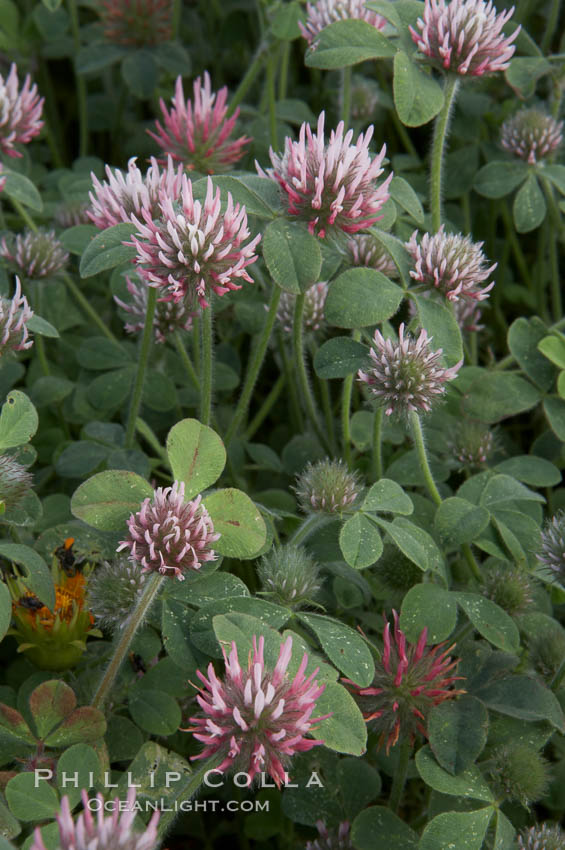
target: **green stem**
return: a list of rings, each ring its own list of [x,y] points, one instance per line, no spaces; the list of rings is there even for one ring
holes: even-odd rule
[[[543,54],[547,54],[550,48],[551,42],[557,26],[560,12],[561,0],[552,0],[544,34],[541,45],[541,50]]]
[[[252,439],[253,436],[259,428],[267,416],[278,399],[286,382],[285,374],[281,374],[273,386],[271,390],[265,399],[258,412],[248,426],[245,432],[244,439],[248,441]]]
[[[275,68],[277,61],[277,51],[271,50],[267,60],[267,82],[268,102],[269,128],[270,140],[272,147],[276,150],[278,146],[277,141],[276,97],[275,84]]]
[[[147,442],[159,457],[160,460],[167,466],[169,466],[168,456],[166,451],[161,445],[157,437],[149,425],[144,420],[139,417],[137,417],[135,425],[137,431]]]
[[[179,331],[175,330],[173,334],[173,340],[177,351],[180,357],[190,382],[196,390],[200,391],[200,384],[198,376],[187,352]]]
[[[262,66],[266,55],[267,45],[263,44],[258,50],[252,62],[240,83],[234,94],[230,99],[230,103],[226,115],[227,119],[233,114],[260,72]]]
[[[143,622],[150,607],[157,595],[165,577],[158,573],[153,573],[146,581],[144,590],[135,608],[130,615],[124,626],[119,639],[116,644],[112,658],[99,685],[91,703],[93,707],[101,709],[107,698],[131,643],[137,630]]]
[[[549,247],[551,279],[551,296],[553,317],[556,322],[563,316],[563,308],[561,294],[561,283],[559,271],[558,252],[558,241],[561,235],[561,214],[555,200],[553,189],[545,178],[542,183],[548,206],[549,212],[549,222],[550,232]]]
[[[177,39],[179,35],[182,11],[182,0],[173,0],[173,4],[171,20],[172,26],[172,39],[175,40]]]
[[[84,77],[78,74],[75,69],[75,75],[77,95],[79,119],[79,156],[86,156],[88,145],[88,131],[87,114],[86,91],[86,85]],[[80,34],[78,8],[76,0],[68,0],[71,28],[75,50],[75,59],[76,53],[80,47]]]
[[[23,220],[29,229],[36,233],[38,230],[38,228],[31,216],[27,212],[20,202],[16,198],[10,197],[10,202],[18,214]]]
[[[500,207],[506,234],[511,246],[518,269],[524,282],[527,286],[529,290],[533,290],[531,276],[528,269],[528,265],[523,252],[514,227],[506,202],[502,202]]]
[[[352,461],[350,423],[350,410],[352,393],[353,387],[354,375],[350,374],[344,379],[342,396],[341,409],[342,441],[344,456],[346,463],[350,468]],[[358,342],[361,337],[360,331],[356,330],[352,334],[353,340]]]
[[[257,342],[247,370],[244,385],[229,427],[223,442],[227,446],[237,432],[246,413],[257,378],[263,362],[276,318],[277,310],[282,292],[279,287],[275,285],[272,292],[267,315],[261,334]]]
[[[279,99],[283,100],[287,97],[289,63],[291,47],[291,42],[283,42],[282,49],[281,62],[279,74]]]
[[[438,231],[441,225],[442,184],[444,151],[447,137],[450,117],[458,87],[459,80],[455,74],[448,74],[445,81],[444,90],[444,104],[440,112],[435,120],[431,160],[430,193],[430,209],[432,217],[432,228],[434,232]]]
[[[329,445],[320,423],[305,364],[305,359],[303,329],[303,318],[305,299],[305,294],[296,295],[293,329],[293,344],[295,368],[308,415],[319,439],[328,451]]]
[[[284,370],[285,378],[289,392],[291,414],[296,431],[302,432],[304,427],[304,421],[297,391],[296,383],[291,361],[288,355],[284,337],[279,327],[278,340],[279,351]]]
[[[328,381],[322,378],[319,378],[318,382],[326,427],[329,440],[332,447],[332,453],[335,449],[336,445],[336,440],[334,422],[334,418]]]
[[[320,513],[312,513],[306,517],[306,518],[296,531],[291,536],[288,541],[288,544],[297,545],[309,537],[313,532],[329,522],[332,518],[331,515]]]
[[[93,308],[69,273],[63,271],[59,274],[63,279],[68,289],[84,313],[100,331],[106,338],[115,343],[119,344],[117,339],[104,322],[97,311]]]
[[[413,437],[420,465],[428,491],[437,506],[441,505],[442,499],[434,480],[429,463],[426,449],[420,417],[416,411],[410,411],[410,422],[412,429]]]
[[[347,131],[350,122],[351,100],[352,68],[350,66],[343,69],[342,76],[341,118],[345,124],[345,128]]]
[[[388,804],[392,811],[397,813],[400,807],[406,782],[411,752],[412,749],[409,737],[405,737],[401,744],[398,759],[394,773],[390,796]]]
[[[384,407],[381,405],[375,409],[374,416],[372,451],[373,473],[376,482],[382,477],[383,473],[382,444],[382,428],[384,412]]]
[[[144,327],[141,342],[137,366],[136,376],[129,409],[124,446],[126,450],[132,448],[134,442],[136,422],[141,403],[145,374],[153,337],[153,322],[157,299],[157,290],[153,287],[148,287],[148,295]]]
[[[213,324],[212,304],[202,310],[202,367],[200,421],[205,425],[210,425],[211,414],[213,385]]]
[[[180,805],[181,802],[190,800],[199,789],[203,782],[207,772],[218,767],[223,759],[223,755],[216,755],[211,757],[200,765],[198,769],[188,775],[178,786],[175,794],[167,800],[168,806],[161,815],[158,826],[158,837],[162,841],[173,822],[181,810]],[[161,846],[161,842],[158,842],[158,846]],[[214,782],[218,781],[216,777]]]

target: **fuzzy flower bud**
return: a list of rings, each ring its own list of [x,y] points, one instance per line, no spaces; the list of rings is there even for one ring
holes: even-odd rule
[[[32,85],[28,74],[20,91],[16,64],[12,63],[10,72],[6,80],[0,75],[0,150],[5,154],[11,157],[22,157],[21,153],[15,149],[15,145],[28,143],[40,132],[44,122],[40,120],[43,106],[44,99],[39,97],[36,85]]]
[[[532,165],[550,155],[560,147],[562,140],[563,121],[558,122],[551,116],[536,108],[524,108],[503,123],[501,130],[501,144],[504,149]]]
[[[518,35],[520,27],[509,37],[504,36],[502,29],[514,12],[514,7],[499,14],[491,1],[479,0],[425,0],[423,17],[417,20],[417,30],[410,26],[410,33],[419,50],[439,67],[461,75],[480,76],[507,69],[515,48],[512,43]]]
[[[54,219],[59,228],[65,229],[82,224],[90,224],[90,219],[87,212],[88,208],[88,204],[79,200],[69,200],[61,203],[56,209],[54,213]]]
[[[537,554],[537,558],[541,565],[549,569],[557,580],[561,581],[565,580],[565,511],[559,511],[555,516],[546,522],[541,534],[541,545],[540,550]]]
[[[21,286],[19,278],[15,276],[16,287],[12,299],[0,296],[0,358],[9,351],[17,351],[29,349],[33,343],[28,330],[27,324],[34,314],[30,308],[26,298],[21,292]]]
[[[301,508],[305,513],[318,512],[332,514],[340,514],[353,506],[359,497],[362,487],[361,481],[357,473],[350,471],[342,460],[331,460],[327,458],[313,463],[309,462],[304,471],[298,476],[295,491]]]
[[[153,323],[154,335],[156,343],[164,343],[167,337],[171,335],[175,330],[188,331],[192,330],[192,314],[188,312],[184,302],[164,301],[157,300]],[[133,321],[125,323],[125,330],[129,333],[141,333],[144,328],[148,296],[148,285],[142,281],[136,282],[126,275],[127,289],[132,299],[126,303],[114,295],[115,302],[124,310],[133,316]]]
[[[565,655],[565,632],[561,626],[556,624],[557,628],[550,628],[528,639],[529,660],[535,671],[549,684],[558,672]]]
[[[22,464],[9,455],[0,455],[0,505],[3,509],[12,511],[19,507],[22,500],[32,485],[33,477]]]
[[[112,563],[106,561],[99,565],[89,577],[87,589],[87,604],[95,620],[101,627],[113,632],[121,630],[139,601],[147,575],[142,570],[137,562],[132,562],[123,556],[118,558]]]
[[[549,777],[548,772],[548,762],[542,757],[540,753],[529,744],[515,742],[501,746],[493,752],[490,760],[491,764],[489,771],[491,780],[498,793],[505,795],[509,800],[519,802],[525,807],[543,797],[547,790]]]
[[[200,569],[204,562],[216,560],[216,555],[211,546],[220,536],[214,529],[212,521],[206,509],[201,503],[202,497],[198,496],[192,501],[184,502],[184,483],[175,482],[172,487],[155,489],[153,498],[146,498],[137,513],[131,515],[127,523],[129,532],[127,540],[121,541],[117,551],[129,549],[128,559],[135,564],[140,564],[144,572],[158,572],[166,576],[175,576],[180,580],[185,580],[185,572]]]
[[[423,328],[417,339],[409,334],[404,334],[404,324],[400,324],[398,342],[386,339],[376,329],[370,355],[373,363],[368,372],[358,371],[358,379],[367,384],[371,394],[379,404],[384,405],[386,414],[407,415],[411,412],[429,411],[437,398],[445,393],[445,383],[455,378],[463,361],[450,368],[445,368],[440,365],[442,349],[433,351],[430,346],[431,340]]]
[[[278,660],[273,670],[266,668],[264,658],[264,639],[253,636],[253,651],[249,653],[247,669],[240,665],[236,644],[232,643],[229,657],[223,649],[226,670],[224,681],[218,678],[211,663],[208,667],[208,678],[197,670],[197,675],[203,684],[196,698],[204,716],[190,718],[194,737],[205,745],[203,752],[191,758],[203,759],[219,755],[222,759],[217,769],[221,772],[232,771],[247,773],[249,785],[258,773],[269,774],[279,788],[285,780],[287,766],[294,753],[306,752],[324,742],[304,737],[315,731],[316,724],[330,715],[312,718],[316,702],[326,688],[315,680],[319,667],[305,677],[309,657],[305,653],[294,678],[287,671],[292,658],[292,638],[288,637],[281,645]]]
[[[353,130],[345,131],[344,123],[340,122],[336,130],[332,130],[328,144],[323,137],[325,116],[323,111],[318,118],[317,133],[313,133],[306,123],[301,125],[298,142],[286,137],[284,153],[278,155],[270,148],[270,157],[273,167],[265,173],[256,163],[259,176],[268,177],[278,182],[287,204],[288,214],[306,221],[310,232],[324,237],[329,229],[353,233],[368,228],[381,218],[379,212],[389,197],[388,186],[393,174],[377,187],[376,181],[383,171],[382,164],[386,151],[385,144],[377,156],[371,158],[368,147],[374,132],[373,125],[353,143]]]
[[[139,216],[146,212],[152,219],[160,214],[159,201],[164,197],[174,200],[178,197],[181,188],[182,166],[175,168],[169,156],[166,167],[161,171],[156,159],[151,157],[151,165],[144,176],[136,164],[136,156],[128,159],[128,170],[126,174],[116,168],[113,173],[110,166],[106,166],[107,181],[100,182],[92,172],[93,191],[89,193],[91,205],[87,212],[88,217],[98,228],[103,229],[124,222],[131,222],[134,216]]]
[[[543,823],[541,826],[534,826],[529,829],[522,831],[518,836],[518,850],[562,850],[565,846],[565,833],[558,824]]]
[[[418,244],[416,230],[409,241],[405,246],[414,263],[414,269],[410,271],[410,275],[415,281],[444,294],[449,301],[457,301],[460,297],[481,301],[487,298],[494,282],[483,288],[479,287],[497,267],[496,263],[489,267],[481,248],[484,243],[473,243],[468,236],[464,237],[460,234],[446,234],[442,225],[437,233],[433,234],[426,233]]]
[[[373,118],[380,99],[380,91],[378,85],[374,80],[358,75],[353,75],[352,79],[351,94],[351,115],[352,119],[362,122],[369,122]]]
[[[147,131],[164,152],[183,164],[188,169],[207,174],[221,173],[227,171],[244,155],[245,149],[251,140],[246,135],[230,141],[239,113],[239,108],[235,110],[231,117],[227,117],[227,99],[228,91],[226,86],[216,92],[212,92],[210,76],[205,71],[203,86],[199,76],[193,84],[194,100],[185,99],[181,76],[177,78],[174,95],[170,112],[161,98],[160,103],[164,126],[156,120],[156,132]]]
[[[460,695],[464,691],[452,689],[452,684],[462,678],[452,675],[459,662],[449,656],[455,645],[440,652],[445,644],[440,644],[426,649],[427,629],[423,630],[416,644],[409,644],[399,626],[398,614],[393,610],[394,625],[391,636],[391,624],[385,618],[384,644],[381,662],[377,666],[373,682],[369,688],[361,688],[349,679],[343,680],[356,699],[366,719],[380,735],[379,747],[385,744],[387,753],[398,741],[400,736],[407,737],[413,743],[417,732],[427,738],[426,721],[432,707]]]
[[[391,256],[378,241],[371,234],[355,234],[347,240],[346,248],[348,256],[348,260],[354,267],[366,267],[374,269],[380,272],[390,278],[398,277],[398,270]]]
[[[329,830],[323,820],[316,821],[316,827],[320,836],[313,841],[308,841],[305,850],[353,850],[353,845],[350,838],[350,824],[346,821],[340,823],[337,830]]]
[[[484,468],[488,461],[497,449],[496,432],[481,423],[461,418],[448,433],[447,440],[447,447],[452,464],[459,469],[467,469],[472,470]]]
[[[386,26],[386,19],[365,7],[365,0],[318,0],[315,4],[308,2],[306,6],[307,17],[304,24],[299,20],[299,25],[302,36],[311,44],[323,29],[333,23],[340,20],[357,19],[362,20],[380,30]]]
[[[141,832],[133,831],[133,823],[136,816],[135,800],[137,791],[133,787],[128,790],[126,809],[122,814],[116,799],[113,813],[108,817],[104,816],[104,799],[101,794],[97,794],[97,817],[93,818],[87,792],[82,790],[83,811],[74,823],[68,797],[64,796],[61,802],[60,811],[56,816],[59,832],[57,850],[156,850],[159,843],[157,829],[160,813],[155,811],[148,823]],[[30,850],[46,850],[39,827],[37,827]]]
[[[138,229],[132,240],[137,252],[136,262],[140,274],[150,286],[165,290],[165,299],[175,301],[186,299],[189,309],[195,308],[198,302],[203,309],[208,306],[207,297],[211,289],[219,296],[242,287],[235,282],[238,278],[252,283],[246,268],[258,259],[254,252],[260,239],[260,235],[245,243],[250,235],[245,207],[234,203],[231,194],[227,192],[227,205],[223,212],[219,188],[214,192],[212,180],[208,178],[205,202],[194,201],[191,181],[183,174],[179,210],[171,197],[164,196],[160,204],[161,216],[155,222],[146,208],[142,210],[143,222],[133,217]]]
[[[257,569],[263,592],[275,603],[297,610],[315,599],[323,583],[320,579],[318,566],[305,548],[286,544],[274,548],[267,554],[262,557]]]
[[[18,274],[31,279],[36,279],[54,276],[58,272],[66,266],[70,256],[56,236],[54,230],[49,231],[41,229],[36,232],[29,230],[12,238],[3,238],[0,244],[0,253],[16,270]]]
[[[313,333],[320,330],[324,322],[324,306],[327,295],[328,287],[327,282],[319,282],[308,289],[305,294],[303,318],[303,329],[305,333]],[[294,311],[296,296],[290,293],[282,292],[276,316],[284,332],[288,334],[292,333],[294,321]]]
[[[168,41],[172,38],[172,17],[173,5],[172,0],[101,0],[99,11],[101,15],[105,38],[116,44],[138,46],[149,46],[158,44]]]
[[[523,568],[505,563],[493,566],[485,570],[483,594],[512,616],[526,611],[533,603],[533,596],[534,584],[528,572]]]

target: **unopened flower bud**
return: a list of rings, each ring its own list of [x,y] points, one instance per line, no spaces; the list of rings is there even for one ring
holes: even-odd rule
[[[26,468],[12,457],[8,455],[0,455],[0,505],[3,505],[5,510],[13,510],[18,507],[31,486],[33,478]]]
[[[504,794],[509,800],[518,802],[526,807],[530,804],[542,798],[546,792],[548,785],[548,764],[538,751],[528,744],[514,742],[502,746],[493,752],[489,772],[493,784],[499,793]]]
[[[297,610],[315,599],[322,585],[319,575],[318,565],[303,547],[286,544],[281,546],[274,547],[271,551],[262,557],[257,569],[263,591],[274,602]]]
[[[295,490],[301,508],[305,513],[318,512],[333,514],[338,514],[350,509],[356,502],[362,489],[361,481],[357,473],[351,472],[341,460],[331,460],[326,458],[315,463],[310,462],[298,478]]]
[[[121,555],[113,562],[106,561],[96,567],[89,577],[87,589],[87,604],[98,625],[112,632],[119,631],[125,624],[131,613],[136,607],[143,590],[146,577],[138,563],[133,563]]]

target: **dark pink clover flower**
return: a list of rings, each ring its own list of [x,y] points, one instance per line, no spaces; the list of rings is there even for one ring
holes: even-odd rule
[[[489,297],[489,293],[494,285],[494,281],[482,289],[481,286],[497,267],[497,262],[489,267],[482,249],[483,243],[473,243],[469,237],[458,234],[446,234],[442,225],[436,234],[425,233],[418,244],[416,230],[410,240],[405,246],[412,259],[414,267],[409,274],[414,280],[440,292],[450,301],[455,302],[460,298],[481,301]]]
[[[310,45],[324,28],[339,20],[360,19],[380,30],[384,28],[387,23],[386,19],[371,10],[367,9],[365,5],[365,0],[319,0],[314,4],[308,2],[306,6],[307,16],[305,24],[299,21],[299,27],[302,35]]]
[[[417,20],[418,31],[410,26],[410,33],[420,52],[444,69],[461,75],[480,76],[507,69],[516,47],[511,43],[517,38],[520,27],[509,37],[504,36],[502,29],[514,12],[514,7],[499,14],[493,4],[484,0],[425,0],[423,17]]]
[[[202,499],[200,495],[188,502],[184,502],[184,483],[175,482],[172,487],[156,489],[152,498],[146,498],[137,513],[131,515],[127,523],[129,532],[127,540],[121,541],[116,551],[129,550],[129,560],[142,566],[144,572],[157,572],[184,581],[186,572],[200,569],[203,563],[215,560],[217,556],[211,546],[221,535],[215,532],[213,523],[206,509],[201,503]]]
[[[399,627],[399,617],[393,609],[394,628],[391,635],[391,624],[385,618],[384,641],[381,663],[377,665],[374,680],[370,687],[362,688],[349,679],[343,679],[356,700],[366,720],[380,734],[379,747],[386,745],[387,754],[401,736],[413,743],[417,732],[427,738],[426,722],[430,709],[446,700],[455,698],[465,691],[452,689],[453,683],[463,678],[452,675],[459,663],[458,659],[453,660],[449,654],[454,648],[454,644],[444,650],[445,643],[426,648],[427,629],[423,630],[416,644],[408,643],[405,635]]]
[[[134,216],[139,216],[146,212],[153,218],[159,215],[160,211],[159,203],[164,196],[175,199],[180,195],[182,172],[182,166],[175,168],[169,156],[166,168],[161,171],[157,160],[152,157],[150,166],[144,176],[136,164],[136,156],[128,160],[128,170],[125,175],[119,168],[113,171],[107,164],[106,169],[107,181],[100,182],[92,172],[93,191],[89,193],[91,205],[87,212],[88,217],[98,228],[103,229],[124,222],[132,222]]]
[[[245,149],[251,140],[246,135],[230,141],[239,113],[239,108],[235,110],[231,117],[227,118],[227,87],[223,87],[219,92],[212,92],[209,73],[204,72],[204,86],[199,76],[193,84],[194,100],[185,99],[181,76],[177,78],[174,95],[170,112],[166,108],[164,101],[160,100],[164,126],[156,120],[156,132],[147,131],[164,152],[183,164],[187,169],[209,174],[224,172],[230,168],[244,155]]]
[[[39,229],[35,231],[28,230],[13,237],[3,238],[0,243],[0,254],[24,277],[36,279],[51,277],[55,275],[67,265],[69,258],[69,254],[57,238],[54,230]]]
[[[328,144],[324,140],[324,112],[318,118],[317,133],[313,133],[306,123],[301,125],[298,142],[286,137],[284,151],[281,156],[270,149],[270,157],[273,167],[265,173],[256,162],[257,172],[278,182],[286,199],[288,214],[308,222],[309,231],[323,238],[329,228],[351,234],[370,227],[381,218],[379,212],[389,197],[388,186],[393,174],[377,187],[376,181],[383,171],[381,165],[386,153],[386,144],[375,158],[371,158],[369,147],[374,128],[370,126],[365,134],[360,134],[356,143],[352,145],[353,131],[345,132],[344,122],[340,122],[336,130],[332,130]]]
[[[328,828],[323,820],[316,821],[316,827],[320,836],[313,841],[308,841],[305,850],[354,850],[350,835],[350,824],[346,821],[341,822],[337,830]]]
[[[15,145],[28,143],[39,134],[44,122],[40,120],[42,112],[44,99],[39,97],[36,84],[32,85],[30,76],[26,75],[23,86],[20,90],[16,63],[12,63],[7,79],[0,76],[0,150],[5,154],[11,157],[22,157],[21,153],[15,149]]]
[[[34,314],[21,290],[20,278],[15,277],[16,287],[12,299],[0,297],[0,357],[9,351],[19,351],[28,349],[34,344],[30,336],[27,324]]]
[[[72,815],[68,797],[64,796],[61,802],[60,811],[56,816],[59,832],[57,850],[156,850],[159,842],[157,829],[160,813],[155,811],[142,833],[133,830],[133,823],[136,816],[135,802],[136,798],[136,789],[132,787],[128,790],[126,810],[121,813],[116,799],[115,811],[108,817],[104,817],[104,799],[100,793],[93,801],[89,801],[87,792],[82,790],[83,811],[75,822]],[[37,827],[30,850],[47,850],[39,828]],[[93,817],[90,806],[95,804],[96,818]]]
[[[175,330],[191,331],[193,322],[193,315],[188,311],[184,302],[164,301],[157,301],[153,322],[155,342],[159,344],[165,342],[167,337],[171,335]],[[131,300],[125,302],[114,295],[114,300],[120,307],[131,315],[133,320],[125,324],[125,331],[132,334],[142,332],[144,328],[148,297],[148,285],[144,282],[137,282],[126,276],[127,287]]]
[[[205,202],[194,201],[191,181],[183,174],[179,208],[174,203],[172,198],[164,196],[160,204],[161,216],[154,221],[147,210],[142,211],[144,223],[132,217],[139,230],[133,237],[133,244],[137,250],[136,264],[140,275],[149,285],[165,291],[164,300],[179,301],[186,298],[190,310],[198,303],[204,308],[208,306],[207,297],[211,289],[219,296],[241,288],[235,280],[253,281],[245,268],[257,260],[255,250],[260,239],[260,234],[245,244],[246,239],[250,236],[245,206],[234,204],[231,194],[227,192],[227,205],[222,213],[219,187],[215,190],[209,177]]]
[[[292,638],[288,637],[281,646],[278,660],[273,671],[266,668],[264,660],[264,639],[253,636],[253,652],[249,654],[247,669],[240,667],[236,645],[232,643],[229,657],[223,649],[226,670],[224,681],[218,678],[211,663],[208,667],[207,677],[197,670],[197,675],[204,685],[196,697],[204,716],[190,718],[194,737],[205,745],[204,751],[192,759],[205,759],[214,756],[222,758],[217,770],[223,773],[229,770],[246,772],[249,785],[257,775],[263,773],[269,774],[279,788],[286,779],[286,769],[294,754],[308,751],[324,741],[304,737],[315,731],[316,724],[331,715],[312,718],[318,699],[326,688],[315,680],[319,667],[306,678],[305,673],[308,663],[308,654],[304,655],[296,675],[291,679],[287,673],[292,654]]]
[[[532,165],[549,156],[561,146],[563,138],[563,121],[558,122],[550,115],[538,109],[533,108],[521,110],[503,123],[501,130],[501,146],[510,153]]]
[[[398,342],[386,338],[376,329],[370,353],[372,365],[368,372],[358,371],[358,379],[368,385],[371,394],[380,404],[385,406],[386,415],[394,414],[407,416],[412,412],[428,412],[437,398],[445,393],[445,383],[455,378],[463,361],[450,368],[441,366],[442,349],[432,350],[430,346],[431,340],[423,328],[417,338],[405,333],[404,324],[400,324]]]

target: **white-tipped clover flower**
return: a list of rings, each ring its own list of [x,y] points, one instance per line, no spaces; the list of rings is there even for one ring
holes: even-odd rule
[[[428,412],[436,400],[445,393],[445,384],[455,378],[463,360],[449,369],[441,365],[442,349],[432,350],[431,339],[423,328],[417,338],[405,332],[404,324],[400,324],[398,342],[391,339],[385,339],[379,330],[375,331],[373,342],[370,352],[372,364],[368,371],[358,371],[358,379],[368,385],[371,396],[381,405],[385,406],[386,415],[408,416],[412,412]]]
[[[455,302],[461,298],[482,301],[488,297],[495,282],[482,286],[496,268],[498,263],[489,266],[482,249],[483,243],[475,243],[467,236],[445,233],[443,224],[436,234],[425,233],[418,243],[416,230],[405,246],[413,261],[413,268],[409,274],[415,281],[441,293],[450,301]]]
[[[303,328],[306,333],[319,331],[324,322],[324,307],[328,289],[328,282],[319,282],[308,289],[305,294],[303,318]],[[294,311],[296,296],[287,292],[282,292],[276,316],[284,332],[288,334],[292,332],[294,321]]]
[[[417,30],[410,26],[410,33],[420,52],[442,68],[460,75],[479,76],[507,69],[515,50],[514,42],[520,30],[519,26],[509,38],[502,33],[504,26],[512,16],[514,7],[499,14],[491,1],[479,0],[425,0],[423,15],[417,22]]]
[[[270,148],[270,157],[273,168],[265,172],[256,164],[260,176],[269,177],[277,182],[281,188],[289,215],[307,222],[309,231],[323,238],[330,229],[351,234],[370,227],[381,218],[380,210],[389,197],[388,187],[393,174],[377,185],[377,179],[383,172],[382,164],[386,151],[386,144],[374,158],[368,150],[374,129],[372,125],[353,144],[353,130],[346,132],[344,123],[340,122],[326,143],[324,133],[325,114],[321,112],[315,134],[307,123],[302,124],[297,142],[287,136],[283,153],[278,155]]]
[[[192,330],[193,317],[183,301],[167,301],[157,300],[153,321],[155,343],[164,343],[168,337],[177,330],[188,331]],[[141,333],[144,329],[148,297],[148,285],[143,281],[137,281],[126,275],[126,284],[130,299],[126,302],[114,295],[115,303],[132,316],[132,320],[124,325],[126,332],[134,334]]]
[[[3,237],[0,244],[0,254],[14,267],[18,274],[28,278],[39,279],[53,276],[66,267],[69,258],[69,254],[57,238],[54,230],[39,229],[35,231],[28,230],[13,237]]]
[[[95,174],[91,173],[93,189],[89,194],[91,204],[86,214],[98,228],[103,229],[124,222],[131,222],[134,216],[141,216],[145,210],[153,218],[160,213],[159,203],[163,197],[175,199],[180,195],[182,172],[182,165],[175,166],[169,155],[166,167],[161,169],[156,159],[152,157],[150,166],[144,175],[136,164],[137,157],[133,157],[128,160],[127,174],[118,169],[112,170],[108,164],[105,168],[107,180],[99,181]]]
[[[504,122],[501,129],[501,146],[510,153],[532,165],[549,156],[561,146],[563,138],[563,121],[557,121],[550,115],[537,108],[523,108]]]
[[[142,220],[132,217],[138,229],[132,243],[137,249],[136,262],[140,276],[150,285],[162,290],[164,299],[176,301],[184,299],[191,310],[199,303],[202,308],[208,307],[208,297],[211,290],[219,296],[241,288],[238,280],[253,282],[246,268],[257,260],[255,250],[260,239],[260,234],[246,242],[250,235],[245,207],[233,201],[231,194],[227,193],[227,206],[222,210],[219,187],[214,191],[212,180],[208,178],[205,202],[194,200],[192,182],[183,174],[180,198],[177,205],[174,198],[164,196],[160,204],[160,216],[154,220],[146,209],[142,210]]]
[[[28,349],[34,344],[30,336],[27,324],[34,314],[30,307],[26,298],[22,293],[20,279],[15,277],[16,286],[14,294],[11,299],[0,297],[0,357],[8,351],[19,351]]]
[[[4,79],[0,74],[0,150],[6,155],[13,157],[21,157],[22,153],[15,148],[16,144],[26,144],[39,134],[44,123],[41,119],[44,99],[39,97],[36,84],[32,85],[30,76],[26,75],[22,88],[20,89],[16,63],[12,63],[8,77]]]

